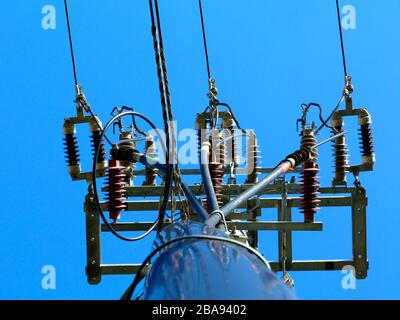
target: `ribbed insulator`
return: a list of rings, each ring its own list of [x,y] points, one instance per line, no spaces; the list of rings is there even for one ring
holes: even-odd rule
[[[99,150],[97,161],[97,163],[102,163],[106,161],[106,152],[105,148],[104,141],[100,141],[101,132],[100,130],[97,130],[93,131],[90,138],[91,139],[91,143],[93,158],[96,150],[99,145]],[[100,147],[99,144],[99,142],[100,143]]]
[[[372,122],[371,116],[366,109],[361,109],[358,120],[360,126],[359,130],[360,138],[360,144],[362,156],[362,160],[363,164],[373,164],[375,161],[375,157],[373,141],[373,135],[371,126]]]
[[[371,125],[372,124],[368,123],[360,126],[359,130],[360,136],[360,144],[363,158],[364,157],[370,157],[374,155],[373,134],[372,130]]]
[[[258,177],[261,172],[260,159],[262,158],[260,154],[259,146],[256,138],[255,135],[252,135],[249,140],[247,146],[247,161],[250,172],[247,177],[246,183],[250,184],[254,184],[258,182]]]
[[[154,139],[150,136],[149,136],[146,141],[146,157],[154,158],[158,156],[157,155]],[[143,183],[143,185],[151,186],[155,186],[156,184],[156,174],[153,169],[147,168],[146,167],[145,174],[145,179]]]
[[[74,166],[79,164],[79,152],[78,148],[77,139],[74,133],[64,134],[64,148],[66,156],[66,160],[69,167]]]
[[[225,155],[225,147],[223,137],[219,131],[215,130],[211,132],[211,142],[212,148],[209,161],[209,168],[212,182],[217,199],[219,207],[223,207],[223,199],[222,186],[224,173]],[[209,213],[211,211],[206,200],[205,205]]]
[[[224,169],[222,164],[214,163],[210,163],[209,165],[212,182],[219,206],[222,207],[223,203],[222,185],[223,181]]]
[[[304,222],[313,222],[315,213],[319,210],[318,205],[321,201],[317,198],[319,193],[319,184],[317,175],[319,171],[317,164],[313,161],[305,161],[301,175],[301,191],[302,197],[301,201],[300,212],[304,214]]]
[[[238,140],[235,135],[235,131],[233,127],[232,127],[229,129],[232,137],[232,159],[235,166],[236,167],[238,167],[240,164],[240,158],[239,145]]]
[[[335,186],[340,185],[347,185],[346,178],[346,174],[349,165],[348,158],[349,157],[348,152],[345,135],[342,136],[337,138],[333,141],[333,145],[332,150],[333,150],[334,168],[334,172],[335,176],[331,183]],[[332,130],[332,134],[337,134],[343,132],[343,126],[335,126],[336,131]]]
[[[125,182],[126,176],[124,172],[126,167],[121,166],[120,161],[112,159],[108,163],[107,176],[106,181],[106,185],[104,189],[106,192],[106,198],[105,211],[109,211],[109,218],[113,220],[114,222],[119,219],[121,212],[125,210],[127,206],[125,202],[126,200],[126,184]]]
[[[314,133],[312,128],[307,128],[303,129],[301,141],[301,149],[309,148],[315,146],[317,143],[317,141]],[[318,153],[317,149],[313,149],[311,152],[313,159],[316,160],[318,159]]]

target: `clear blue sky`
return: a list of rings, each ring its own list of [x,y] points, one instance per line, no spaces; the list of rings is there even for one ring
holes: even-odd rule
[[[74,89],[62,0],[3,0],[0,5],[1,43],[0,52],[2,124],[0,144],[2,159],[0,168],[2,228],[0,235],[0,298],[25,299],[117,299],[131,280],[132,276],[108,276],[97,286],[87,285],[85,274],[85,222],[82,208],[86,187],[83,182],[71,182],[66,170],[63,152],[61,128],[63,118],[74,115]],[[243,127],[256,129],[263,154],[263,166],[272,166],[299,145],[294,122],[299,117],[300,103],[315,101],[330,109],[337,102],[343,86],[343,79],[334,0],[271,1],[251,0],[242,1],[204,0],[212,73],[217,80],[221,100],[231,103]],[[367,107],[373,116],[377,159],[376,170],[361,177],[369,196],[368,219],[368,248],[370,267],[368,279],[357,282],[357,290],[341,289],[342,272],[293,273],[299,298],[308,299],[339,299],[400,298],[395,267],[399,264],[397,228],[400,220],[397,210],[398,174],[396,163],[399,157],[398,113],[400,62],[400,46],[398,41],[400,1],[350,0],[342,3],[355,6],[357,13],[357,29],[344,31],[349,72],[353,77],[355,88],[354,105]],[[109,117],[109,113],[114,106],[131,105],[161,125],[161,115],[150,28],[148,0],[69,0],[79,79],[93,108],[105,122]],[[195,113],[203,110],[207,102],[207,85],[197,0],[160,0],[165,45],[175,117],[180,128],[193,127]],[[295,259],[351,258],[350,211],[321,210],[317,219],[325,223],[323,233],[295,234]],[[126,244],[108,237],[104,255],[105,262],[140,263],[150,248],[152,238],[136,244]],[[49,3],[57,8],[57,30],[44,31],[41,26],[41,8]],[[54,264],[57,272],[56,290],[43,290],[41,286],[41,267]],[[331,180],[330,147],[326,146],[321,152],[321,181],[327,185]],[[262,238],[261,250],[269,260],[276,260],[276,235],[271,233]],[[354,140],[350,145],[354,163],[360,159]]]

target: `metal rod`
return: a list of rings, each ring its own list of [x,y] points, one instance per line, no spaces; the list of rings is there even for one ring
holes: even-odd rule
[[[211,146],[209,142],[204,142],[201,147],[200,168],[202,179],[207,197],[208,205],[212,212],[218,211],[219,207],[217,199],[213,185],[208,165],[209,161],[210,149]]]
[[[287,160],[285,160],[268,175],[262,180],[258,183],[253,186],[231,201],[223,207],[220,210],[225,217],[233,210],[237,208],[246,201],[261,191],[264,187],[277,178],[281,175],[285,173],[292,167],[293,163]],[[206,220],[206,224],[213,226],[216,226],[221,220],[221,216],[218,212],[217,214],[213,214]]]
[[[339,133],[324,140],[312,147],[311,146],[311,150],[315,149],[324,144],[340,137],[346,134],[347,132],[345,131],[343,131]]]

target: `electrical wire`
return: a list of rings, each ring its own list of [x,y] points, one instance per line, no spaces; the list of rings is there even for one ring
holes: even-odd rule
[[[345,97],[346,96],[342,95],[339,101],[335,107],[332,111],[330,115],[326,118],[321,126],[315,131],[315,135],[319,133],[324,126],[325,126],[324,123],[328,123],[329,121],[337,110],[338,110],[343,101],[344,101]]]
[[[340,38],[341,48],[342,56],[343,68],[345,77],[348,75],[347,70],[346,60],[344,44],[342,27],[341,24],[341,20],[340,11],[339,0],[336,0],[336,4],[337,14],[338,23]]]
[[[159,85],[161,100],[164,124],[166,134],[167,146],[167,155],[166,153],[167,167],[166,188],[171,195],[175,197],[173,188],[172,187],[172,180],[178,189],[178,193],[183,193],[182,187],[180,182],[181,180],[181,174],[179,168],[176,149],[177,144],[174,134],[175,130],[174,128],[172,107],[168,76],[165,56],[160,14],[158,3],[158,0],[154,0],[154,7],[153,6],[153,0],[149,0],[150,11],[152,27],[152,31],[157,68],[157,73],[159,81]],[[172,143],[172,161],[170,161],[170,140]],[[161,209],[165,216],[166,206],[161,208]],[[157,231],[160,233],[162,226],[161,223]],[[187,212],[189,207],[186,200]],[[154,8],[155,6],[155,15],[154,12]]]
[[[78,83],[77,70],[75,61],[75,57],[73,45],[72,35],[70,23],[69,12],[67,1],[68,0],[64,0],[64,6],[65,10],[69,42],[70,52],[72,63],[73,73],[75,86],[77,90],[81,90],[81,89]],[[84,97],[81,97],[84,99],[81,101],[76,101],[76,102],[81,104],[81,108],[82,107],[89,113],[96,123],[101,132],[102,131],[102,127],[99,121],[92,111],[91,108]],[[112,144],[109,138],[105,135],[104,137],[107,142],[111,145],[113,145]]]
[[[153,0],[149,0],[149,4],[151,20],[151,30],[153,38],[153,42],[155,55],[159,85],[160,96],[162,108],[162,112],[164,124],[164,128],[166,136],[166,150],[165,154],[166,164],[166,180],[164,191],[165,191],[164,196],[160,210],[160,221],[164,221],[165,214],[167,207],[168,200],[171,194],[173,175],[172,171],[173,167],[170,162],[170,156],[169,158],[170,149],[169,110],[167,106],[168,101],[166,95],[166,85],[164,77],[166,73],[163,65],[161,53],[160,43],[162,43],[162,38],[160,41],[160,36],[157,31],[157,29],[154,12]],[[160,21],[159,16],[158,4],[156,1],[157,8],[156,9],[157,19],[158,23]],[[160,223],[157,232],[159,233],[162,227],[162,223]]]
[[[206,62],[207,69],[208,79],[211,79],[211,76],[209,58],[208,51],[206,34],[205,27],[204,17],[203,15],[202,2],[203,1],[199,0],[199,8],[201,20],[202,30],[203,39],[204,47]]]
[[[320,129],[318,129],[318,131],[324,127],[326,127],[330,129],[334,132],[337,133],[337,130],[329,125],[326,120],[323,119],[323,109],[320,104],[312,102],[308,104],[302,104],[301,106],[303,110],[303,114],[302,118],[297,121],[299,121],[303,122],[302,123],[303,128],[306,124],[306,116],[308,112],[311,107],[315,107],[319,109],[319,119],[321,122],[322,123]],[[316,133],[315,131],[314,134]]]
[[[134,279],[132,283],[121,298],[121,300],[131,300],[135,290],[136,286],[138,285],[142,278],[141,274],[146,265],[147,265],[156,254],[166,247],[172,244],[180,241],[189,240],[209,240],[220,241],[228,243],[237,245],[249,251],[259,258],[266,266],[270,271],[271,269],[269,264],[261,254],[255,249],[242,243],[232,239],[228,238],[224,238],[216,236],[206,235],[191,235],[189,236],[185,236],[179,237],[164,243],[152,251],[146,258],[143,262],[138,270]]]
[[[75,60],[73,45],[71,29],[70,25],[69,12],[68,7],[67,0],[64,0],[64,5],[66,17],[67,24],[68,30],[69,41],[70,47],[70,51],[73,69],[74,78],[75,86],[78,86],[77,75]]]

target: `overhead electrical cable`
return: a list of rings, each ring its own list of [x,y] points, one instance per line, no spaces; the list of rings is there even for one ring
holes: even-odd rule
[[[72,62],[73,71],[74,77],[75,86],[78,86],[77,74],[76,67],[74,52],[73,45],[71,29],[70,24],[69,13],[67,1],[68,0],[64,0],[64,5],[66,17],[67,24],[68,30],[69,41],[70,47],[70,51]]]
[[[69,44],[71,58],[73,71],[74,80],[77,97],[75,102],[86,111],[89,113],[96,123],[101,132],[103,130],[102,126],[98,119],[94,114],[83,93],[78,81],[74,50],[73,44],[71,27],[68,7],[67,0],[64,0],[64,5],[68,32]],[[107,142],[112,146],[110,139],[105,135],[104,137]]]
[[[341,21],[340,9],[339,0],[336,0],[336,4],[337,14],[338,23],[340,39],[342,56],[343,68],[345,77],[348,75],[347,71],[346,58],[344,45],[343,34],[342,28]]]
[[[199,0],[199,7],[201,20],[202,28],[203,39],[204,47],[206,62],[208,77],[208,79],[211,79],[211,75],[209,59],[207,43],[204,18],[202,6],[202,2],[203,1]]]
[[[346,85],[342,95],[337,104],[330,114],[323,122],[321,126],[316,130],[315,134],[317,134],[324,127],[326,123],[328,123],[334,114],[340,107],[340,106],[349,94],[347,91],[349,89],[348,86],[351,87],[351,77],[348,75],[347,68],[345,49],[344,42],[342,26],[341,22],[340,7],[339,0],[336,0],[336,9],[338,25],[340,39],[341,51],[343,67],[345,82],[346,80]]]

